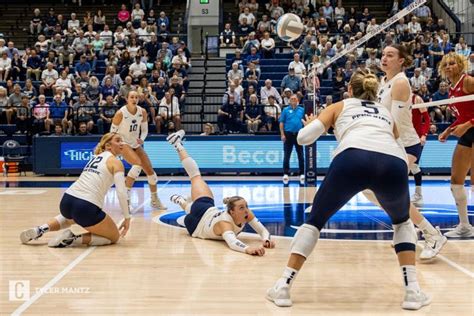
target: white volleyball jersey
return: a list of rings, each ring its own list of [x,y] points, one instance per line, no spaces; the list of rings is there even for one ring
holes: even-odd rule
[[[394,82],[398,80],[404,80],[410,88],[410,97],[412,95],[410,83],[404,72],[400,72],[390,80],[385,82],[385,78],[382,78],[378,93],[378,102],[385,106],[391,113],[395,120],[402,144],[406,147],[409,147],[421,143],[412,122],[412,101],[411,97],[409,98],[407,106],[401,107],[398,106],[392,107],[392,87]]]
[[[140,135],[140,126],[143,120],[143,108],[137,105],[137,110],[135,114],[132,115],[128,110],[126,106],[122,106],[119,110],[122,114],[122,120],[119,125],[118,132],[122,138],[124,142],[131,146],[132,148],[136,148],[140,146],[137,141]]]
[[[355,148],[382,153],[398,157],[406,161],[406,154],[404,148],[395,140],[393,132],[393,119],[389,111],[384,106],[379,103],[370,101],[366,101],[353,98],[343,100],[344,106],[335,123],[335,127],[334,132],[339,144],[334,153],[334,156],[349,148]]]
[[[114,177],[107,167],[107,159],[114,155],[110,151],[106,151],[91,158],[84,168],[78,180],[75,181],[66,191],[66,193],[80,199],[85,200],[96,205],[97,206],[102,209],[105,197],[107,192],[114,182]]]
[[[206,211],[192,235],[194,237],[204,239],[212,239],[223,240],[223,237],[215,234],[213,229],[216,223],[223,221],[229,222],[232,226],[232,230],[236,235],[240,233],[243,229],[245,225],[240,226],[242,227],[237,226],[228,212],[223,210],[220,210],[216,207],[211,207]]]

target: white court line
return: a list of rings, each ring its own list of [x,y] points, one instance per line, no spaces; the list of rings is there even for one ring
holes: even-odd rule
[[[91,253],[92,253],[97,246],[94,246],[87,249],[80,255],[74,260],[64,269],[52,279],[38,291],[27,301],[26,301],[14,311],[11,315],[14,316],[20,315],[41,297],[45,293],[52,287],[57,283],[69,272],[83,260]]]
[[[458,264],[451,260],[440,254],[438,254],[437,257],[438,258],[445,262],[452,267],[467,275],[472,278],[474,278],[474,272],[472,272]]]
[[[52,279],[32,296],[29,300],[26,301],[14,311],[11,315],[14,316],[20,315],[40,298],[43,294],[48,292],[48,290],[56,284],[68,273],[89,255],[98,247],[94,246],[89,247],[68,265],[66,268],[61,271]],[[135,207],[132,211],[133,212],[142,207],[151,200],[146,198],[139,206]],[[171,182],[171,180],[169,180],[157,190],[157,193]],[[130,220],[133,221],[133,218]]]

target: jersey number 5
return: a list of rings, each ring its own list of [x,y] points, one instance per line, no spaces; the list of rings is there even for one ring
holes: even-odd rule
[[[132,132],[137,131],[138,125],[139,124],[133,124],[129,126],[131,127],[130,128],[129,132]]]
[[[379,111],[373,102],[367,101],[361,101],[362,105],[362,106],[367,108],[368,109],[363,111],[366,113],[373,114],[378,114],[379,112]]]
[[[90,160],[84,168],[85,169],[89,168],[93,169],[97,169],[98,168],[98,164],[102,161],[103,157],[101,155]]]

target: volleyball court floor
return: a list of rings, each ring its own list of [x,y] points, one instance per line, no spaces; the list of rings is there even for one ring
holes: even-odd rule
[[[39,224],[56,215],[62,194],[75,178],[0,178],[0,279],[0,314],[96,314],[155,314],[196,314],[325,315],[329,314],[362,315],[393,315],[414,314],[402,310],[400,306],[403,294],[402,283],[396,257],[390,243],[392,232],[388,217],[359,193],[330,220],[315,250],[299,274],[292,291],[293,308],[278,308],[264,298],[265,292],[281,274],[288,258],[291,238],[302,223],[315,194],[315,188],[303,188],[295,181],[284,187],[279,178],[207,177],[217,205],[221,208],[223,196],[240,195],[246,198],[250,207],[275,238],[277,245],[275,249],[267,249],[264,257],[254,257],[231,251],[224,242],[193,239],[175,221],[184,213],[168,199],[173,194],[190,195],[190,184],[185,178],[159,178],[159,195],[168,207],[168,211],[156,211],[151,208],[148,188],[143,178],[132,191],[132,203],[135,213],[129,234],[115,246],[56,249],[47,247],[47,241],[56,233],[49,233],[29,245],[21,245],[18,236],[22,230]],[[416,262],[421,287],[433,297],[433,304],[415,313],[419,315],[474,315],[474,239],[450,240],[437,259],[424,263]],[[442,178],[433,179],[425,178],[423,187],[424,205],[421,212],[444,232],[457,223],[458,217],[449,187],[449,180]],[[105,209],[118,223],[122,218],[113,188],[106,197]],[[250,244],[258,243],[258,237],[247,229],[241,239]],[[470,222],[474,219],[474,194],[468,189]],[[81,228],[74,226],[73,231],[80,232]]]

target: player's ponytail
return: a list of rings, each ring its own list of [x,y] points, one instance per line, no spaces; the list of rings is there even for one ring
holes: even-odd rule
[[[94,155],[98,155],[104,152],[106,144],[108,144],[113,138],[116,134],[117,133],[107,133],[103,135],[100,141],[95,148],[94,153]]]
[[[372,73],[368,71],[358,70],[352,75],[349,85],[351,86],[352,90],[353,97],[365,100],[372,101],[376,100],[377,96],[378,85],[379,85],[377,77]]]
[[[230,197],[225,197],[223,200],[223,204],[226,205],[228,211],[232,210],[235,205],[236,202],[240,200],[243,200],[244,198],[240,196],[232,196]]]

